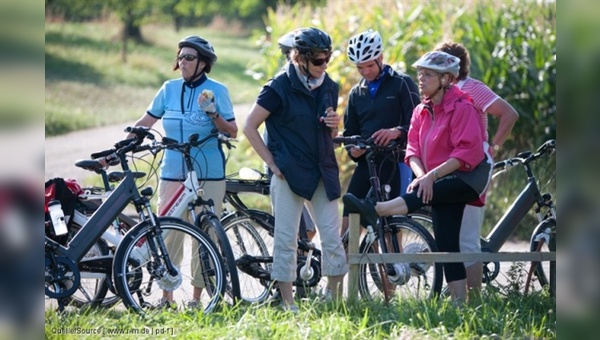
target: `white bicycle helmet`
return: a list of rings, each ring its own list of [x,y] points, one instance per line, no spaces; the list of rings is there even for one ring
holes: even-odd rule
[[[296,30],[287,33],[280,37],[277,42],[278,42],[279,47],[283,50],[285,48],[291,50],[293,47],[294,39],[294,35],[296,31]]]
[[[417,60],[417,61],[411,65],[416,68],[420,67],[427,68],[438,72],[442,74],[447,73],[451,73],[454,77],[458,77],[459,72],[460,68],[460,60],[459,58],[444,52],[440,51],[432,51],[427,53]]]
[[[354,64],[362,63],[376,59],[382,54],[383,48],[382,39],[379,33],[370,28],[369,30],[354,36],[348,41],[347,54],[351,62],[356,63]]]

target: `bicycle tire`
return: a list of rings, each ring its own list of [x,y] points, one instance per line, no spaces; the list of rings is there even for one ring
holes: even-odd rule
[[[552,218],[544,220],[537,225],[532,234],[530,241],[530,251],[533,252],[556,252],[556,220]],[[530,284],[531,291],[537,291],[549,288],[550,280],[549,281],[550,276],[546,274],[549,273],[551,264],[550,262],[538,262],[532,264],[533,275],[535,275],[536,279],[531,281]],[[543,240],[538,240],[538,235],[546,234]]]
[[[224,267],[226,272],[227,283],[226,293],[224,297],[229,305],[234,305],[241,299],[240,284],[237,267],[236,267],[234,254],[227,234],[222,224],[216,215],[208,213],[209,214],[199,215],[196,218],[195,225],[197,226],[208,235],[215,244],[220,252],[224,263]]]
[[[268,233],[271,238],[274,237],[274,230],[275,220],[274,216],[269,213],[260,210],[252,209],[247,209],[243,211],[237,211],[222,218],[220,222],[224,225],[229,223],[229,220],[243,216],[247,216],[254,220],[256,224],[261,228],[258,229],[264,229]]]
[[[264,215],[260,214],[256,215],[252,212],[248,212],[250,215],[240,214],[232,214],[223,220],[223,226],[231,242],[234,257],[238,259],[244,255],[261,256],[270,256],[267,240],[272,248],[272,239],[266,228],[262,226],[268,222],[262,221]],[[263,302],[271,295],[271,287],[270,282],[264,282],[245,273],[239,269],[238,273],[240,282],[241,295],[242,300],[252,303]],[[272,267],[272,263],[265,263],[263,269],[271,271]],[[261,219],[261,223],[257,223],[257,219]]]
[[[222,259],[217,247],[208,235],[195,226],[176,218],[168,217],[159,217],[158,221],[162,232],[158,235],[154,232],[154,228],[149,221],[141,222],[129,231],[118,246],[114,259],[113,270],[113,279],[117,290],[125,306],[137,312],[144,312],[159,307],[151,301],[159,302],[163,291],[159,285],[172,285],[168,289],[173,291],[175,303],[193,300],[193,289],[191,285],[192,256],[186,255],[183,249],[184,245],[191,249],[193,244],[198,247],[197,252],[201,265],[201,279],[205,286],[202,290],[200,301],[206,313],[215,310],[225,293],[226,285],[225,272]],[[167,255],[180,272],[177,277],[182,279],[181,283],[177,286],[167,279],[157,280],[161,269],[166,270],[161,262]],[[148,248],[149,241],[166,243],[180,236],[184,240],[170,247],[166,247],[168,254],[152,255]],[[178,252],[182,258],[182,263],[176,264]]]
[[[394,295],[399,298],[410,297],[421,298],[430,298],[439,295],[442,285],[443,275],[441,263],[410,263],[411,275],[404,284],[395,285],[388,281],[388,287],[393,288]],[[384,229],[386,235],[391,235],[393,230],[399,230],[402,234],[402,248],[419,249],[414,252],[437,252],[437,246],[431,234],[421,225],[409,218],[403,217],[391,217],[387,219],[388,225]],[[367,300],[384,299],[384,287],[382,279],[381,264],[364,263],[359,265],[359,294]],[[376,236],[372,238],[364,237],[361,242],[359,250],[360,254],[369,254],[380,253],[379,243]]]

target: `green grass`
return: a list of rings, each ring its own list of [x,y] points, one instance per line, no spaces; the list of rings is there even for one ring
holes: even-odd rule
[[[221,31],[188,28],[176,33],[170,26],[144,26],[142,32],[146,40],[144,44],[129,43],[126,64],[121,59],[121,41],[117,38],[120,24],[108,21],[97,23],[46,23],[45,38],[46,95],[45,108],[46,135],[56,135],[80,129],[136,120],[143,114],[157,91],[165,80],[180,77],[179,73],[172,70],[177,42],[187,35],[201,35],[212,43],[218,55],[218,59],[209,76],[228,85],[233,104],[254,102],[261,85],[245,72],[248,65],[261,59],[259,52],[248,37],[229,34]]]
[[[556,339],[556,315],[553,300],[543,294],[532,296],[505,296],[493,294],[486,295],[483,303],[457,307],[447,300],[396,300],[386,304],[379,301],[348,303],[326,303],[315,300],[306,300],[299,303],[300,311],[297,315],[282,312],[274,307],[244,305],[235,307],[224,306],[219,312],[208,314],[189,311],[152,313],[143,316],[120,310],[92,310],[69,312],[62,315],[50,310],[45,311],[45,333],[47,339],[78,339],[80,335],[57,335],[57,330],[74,329],[86,330],[103,329],[105,337],[110,328],[139,333],[118,336],[125,339],[166,337],[156,333],[155,329],[164,330],[167,334],[188,339],[402,339],[424,338],[439,339],[509,338],[532,339]]]

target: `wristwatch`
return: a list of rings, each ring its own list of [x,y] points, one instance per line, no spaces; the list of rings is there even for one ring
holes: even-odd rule
[[[500,145],[492,143],[491,142],[490,146],[493,150],[497,152],[498,150],[499,152],[500,146]]]
[[[211,120],[215,120],[219,117],[219,113],[215,111],[215,112],[208,114],[211,119]]]

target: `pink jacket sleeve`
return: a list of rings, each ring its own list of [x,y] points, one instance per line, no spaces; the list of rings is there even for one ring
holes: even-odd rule
[[[409,158],[414,156],[420,158],[421,158],[420,138],[421,122],[422,118],[421,115],[424,110],[421,103],[414,108],[407,137],[407,146],[405,154],[404,162],[409,166]]]
[[[453,150],[449,156],[459,160],[461,164],[460,171],[471,171],[484,159],[482,126],[481,117],[478,111],[470,102],[464,101],[459,101],[456,104],[451,123],[452,131],[450,135]]]

